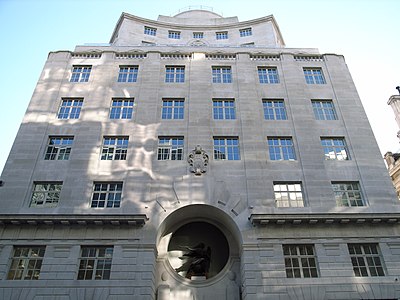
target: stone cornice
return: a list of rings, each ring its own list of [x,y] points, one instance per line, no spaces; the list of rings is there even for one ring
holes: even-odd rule
[[[72,55],[79,55],[104,54],[108,53],[115,54],[145,54],[149,53],[172,54],[190,54],[194,53],[217,54],[237,54],[260,55],[282,55],[305,56],[318,56],[324,59],[327,56],[331,56],[344,57],[340,54],[326,53],[320,54],[317,49],[313,48],[306,49],[302,48],[268,48],[262,47],[246,48],[238,46],[229,46],[221,47],[223,46],[198,47],[191,46],[173,47],[169,45],[164,45],[142,46],[137,45],[127,46],[120,46],[114,47],[110,45],[106,46],[86,45],[82,45],[78,51],[62,50],[49,52],[49,55],[55,53],[66,53],[70,55],[70,58],[80,58]],[[87,48],[87,50],[83,50],[83,48]]]
[[[102,226],[107,225],[124,225],[142,227],[149,218],[144,214],[126,215],[80,215],[76,214],[72,215],[66,214],[57,214],[49,215],[45,214],[41,215],[35,214],[7,214],[5,215],[0,215],[0,225],[98,225]]]
[[[400,213],[359,213],[355,214],[345,213],[327,213],[325,214],[251,214],[249,219],[253,226],[278,225],[284,225],[329,224],[367,224],[365,223],[374,224],[380,224],[384,223],[389,224],[396,224],[400,223]]]

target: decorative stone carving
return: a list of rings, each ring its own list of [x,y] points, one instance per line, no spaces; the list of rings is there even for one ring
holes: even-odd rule
[[[202,149],[200,145],[197,145],[194,150],[192,150],[188,156],[188,162],[190,165],[190,171],[194,173],[195,173],[196,176],[199,176],[206,172],[209,158],[207,153]]]
[[[199,40],[197,40],[190,42],[190,44],[188,45],[193,46],[199,47],[206,46],[208,45],[204,42]]]

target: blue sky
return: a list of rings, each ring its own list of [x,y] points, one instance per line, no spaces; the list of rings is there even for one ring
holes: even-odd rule
[[[177,0],[155,0],[151,1],[129,0],[0,0],[0,35],[2,42],[0,49],[1,65],[3,70],[0,74],[0,123],[2,130],[0,153],[0,172],[3,168],[49,51],[74,50],[75,46],[87,43],[107,43],[122,12],[128,13],[150,19],[157,19],[158,15],[174,15],[179,10],[192,5],[202,5],[212,7],[214,11],[226,17],[237,16],[242,21],[273,14],[277,21],[286,44],[286,48],[318,48],[321,53],[335,53],[344,55],[373,129],[382,153],[399,150],[400,146],[396,136],[398,129],[392,110],[386,103],[390,96],[397,93],[395,87],[400,84],[400,58],[398,54],[400,48],[399,27],[400,0],[255,0],[249,1],[227,0],[207,0],[199,1]]]

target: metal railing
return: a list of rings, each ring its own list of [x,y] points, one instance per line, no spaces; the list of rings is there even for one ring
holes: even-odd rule
[[[201,5],[192,5],[180,9],[174,13],[169,16],[173,16],[186,11],[195,10],[204,10],[213,12],[218,14],[222,16],[224,14],[216,11],[214,11],[213,7]]]

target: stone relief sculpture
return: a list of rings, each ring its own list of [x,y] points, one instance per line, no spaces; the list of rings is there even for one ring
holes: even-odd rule
[[[183,246],[181,247],[187,251],[180,259],[186,260],[181,267],[175,269],[177,273],[186,271],[186,278],[191,279],[192,276],[203,276],[207,279],[210,266],[211,258],[211,247],[206,247],[203,241],[197,245],[193,247]]]
[[[197,145],[194,150],[192,150],[188,156],[188,162],[190,165],[190,171],[194,173],[195,173],[196,176],[199,176],[206,172],[209,158],[207,153],[202,149],[200,145]]]

